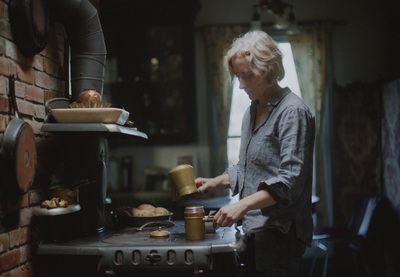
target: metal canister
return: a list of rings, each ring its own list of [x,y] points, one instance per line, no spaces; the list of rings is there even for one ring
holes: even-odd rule
[[[186,239],[189,240],[201,240],[205,239],[205,227],[203,219],[205,214],[204,207],[202,206],[188,206],[190,207],[185,207],[184,213],[185,229]]]

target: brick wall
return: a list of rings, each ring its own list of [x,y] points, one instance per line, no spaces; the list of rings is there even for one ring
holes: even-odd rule
[[[0,144],[2,141],[4,132],[8,124],[14,117],[10,112],[8,75],[18,73],[15,83],[15,88],[18,108],[22,118],[31,125],[35,133],[38,156],[38,165],[35,180],[29,192],[15,199],[11,199],[1,190],[4,184],[0,175],[0,277],[25,276],[33,276],[33,260],[40,237],[37,233],[32,220],[32,207],[39,204],[44,198],[41,192],[43,187],[49,184],[51,172],[47,167],[54,156],[48,145],[51,145],[52,138],[50,134],[45,134],[40,131],[45,115],[44,105],[47,100],[56,97],[62,97],[64,93],[63,69],[65,32],[62,26],[56,23],[51,25],[49,41],[45,49],[33,57],[24,57],[14,43],[9,21],[8,10],[9,0],[0,0]]]

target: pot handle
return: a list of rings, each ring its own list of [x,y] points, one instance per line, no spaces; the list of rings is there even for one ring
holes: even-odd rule
[[[173,222],[169,220],[164,220],[166,221],[156,221],[148,222],[137,228],[134,229],[137,231],[141,231],[146,227],[149,225],[154,224],[162,225],[167,226],[173,226],[176,224],[174,223]]]
[[[13,74],[9,75],[9,88],[11,101],[11,105],[13,106],[14,113],[16,118],[20,118],[17,104],[16,100],[15,91],[15,82],[16,76],[18,73],[17,74]]]
[[[203,222],[213,222],[213,217],[211,217],[207,216],[209,217],[205,217],[201,220],[203,220]]]

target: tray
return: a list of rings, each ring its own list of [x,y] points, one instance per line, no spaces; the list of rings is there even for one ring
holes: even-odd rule
[[[52,109],[51,112],[55,120],[59,123],[98,123],[115,124],[124,125],[129,117],[129,112],[125,110],[117,108],[62,108],[58,109]]]
[[[32,213],[35,216],[55,216],[68,214],[80,211],[81,210],[81,206],[78,204],[74,204],[76,205],[70,205],[64,208],[56,208],[50,209],[38,207],[34,207]]]

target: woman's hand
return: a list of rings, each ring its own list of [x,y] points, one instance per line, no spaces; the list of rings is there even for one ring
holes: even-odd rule
[[[240,220],[250,210],[260,209],[278,204],[271,195],[265,190],[261,190],[244,198],[243,198],[237,202],[228,205],[220,208],[214,217],[213,222],[214,227],[217,225],[222,227],[229,226],[229,227]]]
[[[217,187],[229,187],[229,175],[227,174],[223,174],[214,178],[205,178],[199,177],[195,179],[195,183],[199,193],[199,195],[203,195],[214,192]]]
[[[246,213],[248,210],[246,206],[240,201],[234,203],[220,208],[216,214],[214,215],[213,224],[214,227],[218,225],[218,226],[223,227],[229,226],[230,227],[235,223],[239,221]]]
[[[210,193],[211,193],[215,190],[218,185],[218,183],[216,180],[216,178],[204,178],[200,177],[195,179],[195,183],[199,193],[199,195],[204,195]]]

